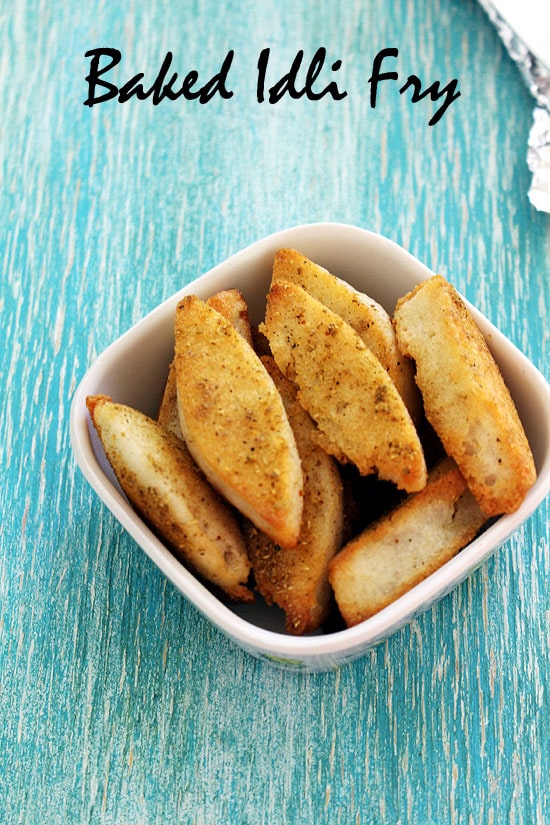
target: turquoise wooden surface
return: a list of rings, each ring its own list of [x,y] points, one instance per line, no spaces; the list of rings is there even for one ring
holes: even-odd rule
[[[384,233],[445,274],[549,377],[548,345],[550,217],[534,211],[527,200],[529,177],[525,157],[533,102],[497,36],[475,0],[275,2],[218,4],[215,0],[99,2],[0,0],[0,159],[1,363],[0,746],[0,821],[14,825],[93,823],[266,823],[468,823],[541,823],[549,820],[549,552],[548,501],[491,560],[453,593],[361,660],[336,672],[298,677],[248,657],[209,625],[166,581],[108,513],[76,470],[69,445],[68,420],[71,395],[93,357],[154,306],[217,262],[271,231],[304,222],[335,219]],[[86,108],[87,50],[107,46],[120,49],[119,83],[142,70],[152,83],[168,50],[180,76],[197,67],[204,83],[218,71],[229,49],[235,52],[226,84],[234,96],[199,102],[110,101]],[[256,101],[256,64],[261,51],[270,47],[269,86],[285,73],[302,48],[305,67],[321,45],[328,51],[318,88],[333,80],[349,94],[343,99]],[[398,89],[413,72],[427,85],[457,78],[460,95],[434,127],[427,124],[437,105],[425,99],[415,104]],[[400,77],[380,83],[376,108],[371,108],[369,79],[377,52],[396,47],[400,55],[383,66]]]

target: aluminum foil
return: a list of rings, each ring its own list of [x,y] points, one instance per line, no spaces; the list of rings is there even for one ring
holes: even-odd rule
[[[550,0],[479,0],[498,32],[510,55],[517,65],[536,103],[533,114],[533,121],[528,141],[527,162],[533,177],[528,195],[530,201],[537,210],[550,212]]]

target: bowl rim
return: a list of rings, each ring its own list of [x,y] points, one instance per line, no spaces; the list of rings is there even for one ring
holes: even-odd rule
[[[172,312],[178,300],[191,292],[211,292],[223,287],[224,272],[272,247],[290,245],[293,236],[305,233],[332,233],[367,238],[386,247],[388,252],[412,259],[422,281],[435,273],[407,250],[385,236],[367,229],[336,222],[317,222],[297,225],[270,234],[243,248],[192,281],[164,300],[103,350],[87,368],[73,395],[70,411],[70,441],[77,464],[93,490],[141,548],[184,596],[219,629],[250,652],[303,660],[358,655],[387,638],[457,586],[505,542],[536,510],[550,490],[550,448],[546,450],[537,472],[537,479],[516,513],[499,517],[479,536],[439,569],[373,616],[355,626],[320,635],[294,636],[260,626],[237,614],[214,594],[180,562],[139,518],[118,487],[100,466],[85,402],[86,396],[95,393],[114,355]],[[547,442],[550,442],[550,386],[536,366],[478,310],[465,299],[466,303],[484,334],[507,349],[514,356],[516,365],[529,382],[531,391],[543,410],[547,431]]]

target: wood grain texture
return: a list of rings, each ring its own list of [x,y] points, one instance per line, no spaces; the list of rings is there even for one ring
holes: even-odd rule
[[[549,376],[550,220],[529,207],[525,156],[532,104],[523,82],[475,0],[364,2],[229,3],[222,11],[213,0],[93,3],[0,1],[0,101],[0,233],[1,289],[0,412],[0,820],[11,825],[109,823],[269,824],[480,823],[527,825],[549,821],[549,517],[547,500],[518,534],[456,591],[365,657],[335,673],[299,677],[255,661],[219,634],[169,585],[96,498],[74,466],[67,432],[72,392],[95,356],[160,301],[230,254],[272,231],[303,222],[335,219],[384,233],[445,275]],[[86,49],[110,45],[123,51],[124,74],[157,71],[167,50],[174,51],[174,68],[215,73],[228,49],[234,49],[233,99],[206,104],[135,102],[85,107]],[[344,62],[337,79],[349,92],[345,100],[255,102],[255,66],[260,49],[271,47],[273,77],[287,69],[299,49],[310,55],[320,46]],[[433,104],[411,104],[392,82],[380,87],[377,109],[370,109],[368,79],[379,48],[398,47],[400,80],[415,72],[427,83],[459,77],[461,95],[435,127],[427,127]]]

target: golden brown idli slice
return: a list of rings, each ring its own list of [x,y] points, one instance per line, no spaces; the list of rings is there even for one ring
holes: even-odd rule
[[[301,524],[303,476],[294,437],[279,393],[256,353],[225,317],[195,296],[186,296],[177,305],[175,320],[175,363],[180,427],[189,450],[213,486],[259,528],[282,546],[291,547],[297,543]]]
[[[170,365],[157,418],[158,422],[168,430],[181,439],[183,438],[179,422],[179,414],[177,402],[177,390],[175,364],[173,360]]]
[[[336,462],[312,440],[315,424],[296,399],[296,387],[285,378],[270,357],[264,357],[262,361],[272,378],[282,398],[295,438],[302,465],[304,481],[302,526],[297,546],[292,549],[282,548],[251,524],[244,531],[257,589],[269,604],[277,604],[285,613],[285,628],[288,633],[298,635],[313,631],[322,625],[329,613],[332,603],[332,592],[328,582],[328,564],[342,545],[343,517],[343,503],[342,484]]]
[[[235,328],[252,347],[253,344],[252,334],[250,322],[248,306],[244,297],[240,290],[234,288],[217,292],[207,300],[207,304],[222,314]]]
[[[87,397],[87,407],[107,458],[122,489],[136,510],[177,555],[205,579],[218,587],[232,600],[251,601],[254,593],[246,586],[251,569],[243,537],[235,515],[229,506],[212,488],[197,468],[184,443],[158,423],[142,413],[127,406],[113,402],[108,396]]]
[[[416,380],[423,396],[426,416],[441,440],[447,454],[453,457],[482,509],[489,516],[513,512],[518,508],[536,477],[532,453],[512,398],[482,334],[455,288],[443,276],[436,275],[423,282],[398,302],[394,316],[399,346],[416,364]]]
[[[487,518],[468,489],[464,478],[454,464],[448,459],[441,468],[437,468],[422,491],[409,497],[388,514],[366,529],[342,549],[330,563],[329,580],[334,591],[336,602],[346,624],[352,626],[370,617],[412,588],[448,561],[477,535]]]
[[[353,462],[364,476],[376,472],[380,478],[391,481],[407,492],[419,491],[426,484],[426,466],[420,441],[408,410],[389,375],[352,327],[298,285],[277,280],[271,287],[268,296],[264,328],[276,363],[286,377],[297,384],[299,401],[318,425],[317,442],[328,452],[340,460]]]
[[[275,252],[272,274],[272,282],[283,280],[299,285],[328,308],[338,315],[356,331],[369,349],[373,352],[394,382],[414,420],[418,421],[421,414],[421,401],[418,389],[414,380],[414,373],[410,360],[403,357],[399,350],[391,317],[384,307],[367,295],[355,289],[349,284],[294,249],[284,248]]]

